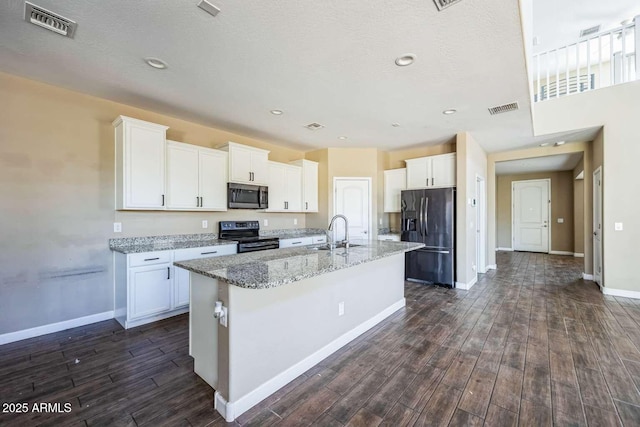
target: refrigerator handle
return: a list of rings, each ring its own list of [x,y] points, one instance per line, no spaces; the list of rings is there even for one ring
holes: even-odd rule
[[[424,197],[421,197],[420,203],[419,218],[418,224],[419,228],[419,232],[420,236],[424,236],[423,231],[423,218],[424,210],[423,212]]]
[[[427,236],[428,234],[428,211],[429,197],[426,197],[426,199],[423,213],[424,223],[424,235]]]

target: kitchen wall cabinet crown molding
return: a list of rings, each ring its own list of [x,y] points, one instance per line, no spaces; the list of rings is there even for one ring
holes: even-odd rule
[[[406,189],[429,188],[439,188],[456,186],[456,153],[448,153],[439,155],[410,159],[405,160],[406,164],[407,184]]]
[[[115,130],[115,184],[116,210],[165,210],[165,150],[167,126],[160,125],[120,115],[113,123]]]
[[[384,212],[388,213],[399,212],[401,211],[401,191],[407,189],[407,171],[405,167],[400,169],[384,170]]]
[[[172,210],[207,211],[227,211],[227,195],[226,191],[228,152],[167,140],[167,156],[166,169],[167,209]]]
[[[300,160],[293,161],[289,163],[298,166],[302,168],[302,212],[307,213],[318,212],[318,162],[302,159]]]
[[[217,148],[228,152],[228,181],[238,183],[260,185],[268,185],[268,157],[269,151],[253,147],[235,143],[231,141]]]
[[[294,165],[269,161],[268,166],[269,208],[265,211],[270,212],[302,212],[302,167]]]

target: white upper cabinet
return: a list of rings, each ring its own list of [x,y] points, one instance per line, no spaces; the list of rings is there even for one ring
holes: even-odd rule
[[[302,167],[276,162],[268,162],[269,179],[268,183],[269,193],[269,207],[266,211],[273,212],[302,212]]]
[[[229,157],[228,161],[229,167],[228,181],[239,183],[261,185],[267,185],[268,181],[268,155],[269,151],[230,142],[221,147],[220,150],[228,151]]]
[[[456,153],[449,153],[447,154],[405,160],[407,167],[407,189],[424,188],[435,188],[456,186]]]
[[[289,163],[302,168],[302,212],[318,212],[318,163],[310,160],[297,160]]]
[[[403,167],[402,169],[386,170],[384,172],[384,212],[400,212],[401,191],[406,189],[407,179],[407,170]]]
[[[194,210],[215,211],[226,210],[227,152],[171,141],[167,141],[167,209],[176,210]]]
[[[166,131],[168,127],[123,116],[119,116],[113,123],[115,130],[115,149],[116,175],[115,179],[116,209],[123,210],[127,209],[142,210],[165,210],[165,145]]]

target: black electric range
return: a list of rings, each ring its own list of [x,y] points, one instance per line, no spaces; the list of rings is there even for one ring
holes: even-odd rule
[[[219,234],[218,238],[222,240],[232,240],[238,242],[238,253],[242,253],[279,248],[279,237],[263,237],[259,236],[259,221],[219,221]]]

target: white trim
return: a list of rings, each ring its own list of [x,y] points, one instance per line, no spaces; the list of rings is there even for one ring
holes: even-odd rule
[[[582,274],[583,280],[588,280],[593,281],[594,277],[592,274],[588,274],[583,272]]]
[[[579,258],[583,258],[585,257],[584,253],[574,253],[573,256]]]
[[[513,252],[514,250],[513,248],[499,247],[495,249],[497,250],[495,251],[504,251]]]
[[[495,264],[490,264],[492,265],[487,265],[486,268],[488,270],[497,270],[497,265]]]
[[[294,365],[274,377],[234,402],[228,402],[216,391],[214,401],[214,408],[224,417],[226,421],[230,422],[314,366],[324,359],[385,319],[398,310],[405,306],[406,302],[403,298],[367,320]]]
[[[68,320],[36,327],[8,333],[0,335],[0,345],[35,337],[68,329],[86,325],[114,318],[114,310],[105,312]]]
[[[552,250],[548,253],[554,255],[563,255],[574,256],[574,252],[566,251],[556,251]]]
[[[640,292],[638,291],[634,291],[615,289],[606,287],[602,287],[601,289],[603,294],[607,295],[616,296],[635,299],[640,299]]]
[[[476,184],[476,202],[475,206],[476,210],[476,230],[480,232],[476,232],[476,250],[479,246],[480,250],[476,255],[477,272],[482,273],[486,273],[487,253],[487,243],[486,234],[487,224],[486,193],[486,182],[485,177],[475,174]]]
[[[456,282],[456,289],[467,290],[471,289],[477,282],[477,276],[476,276],[469,282],[468,283]]]
[[[598,195],[599,205],[598,210],[600,213],[600,225],[604,224],[603,199],[603,195],[602,186],[596,185],[596,175],[598,175],[601,181],[603,180],[602,167],[601,165],[593,171],[592,176],[592,232],[596,232],[596,228],[598,219],[596,215],[596,194]],[[593,266],[594,270],[593,279],[602,289],[603,283],[604,256],[603,253],[603,229],[600,229],[599,251],[596,247],[598,240],[594,238],[592,240],[592,246]],[[598,275],[596,275],[596,253],[600,254]],[[601,190],[598,192],[598,187]]]

